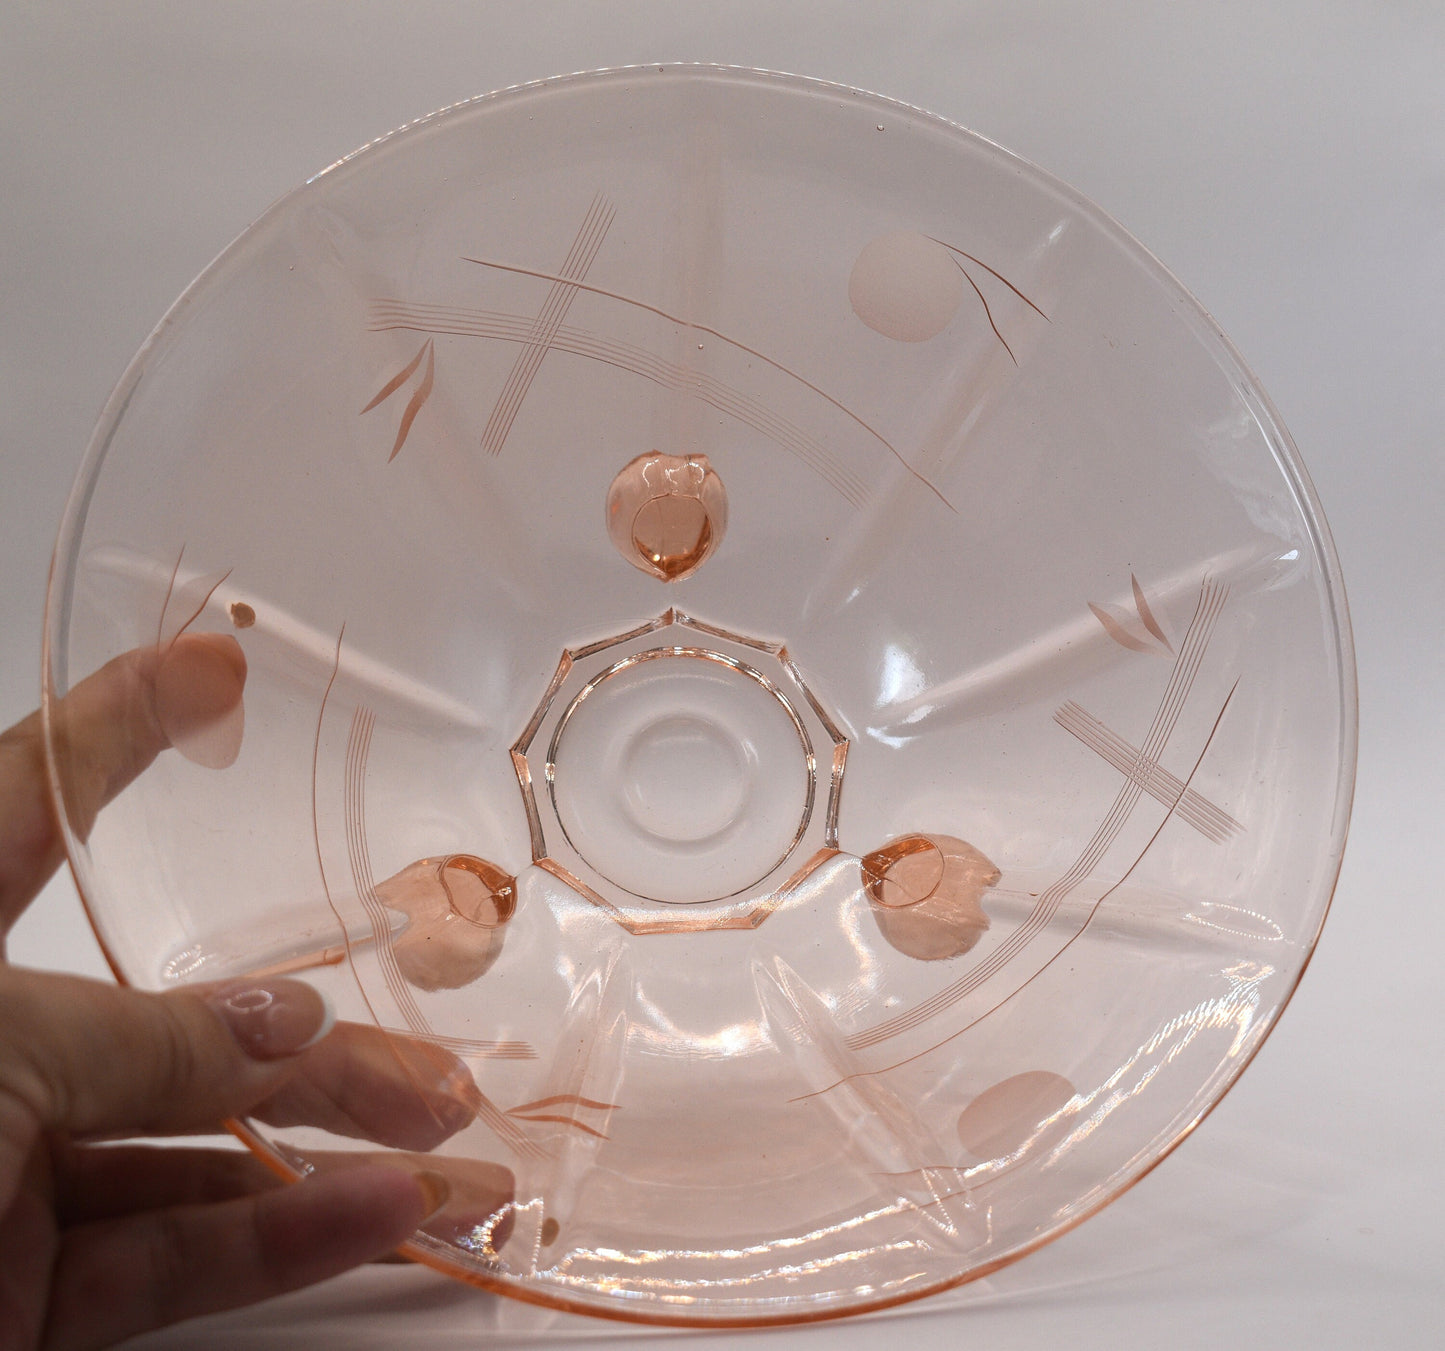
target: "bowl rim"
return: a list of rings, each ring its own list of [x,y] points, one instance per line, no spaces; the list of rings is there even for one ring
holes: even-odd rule
[[[121,986],[130,984],[105,940],[90,893],[86,844],[74,834],[65,807],[55,737],[55,707],[70,678],[59,638],[68,630],[73,593],[75,552],[110,444],[152,356],[221,273],[242,259],[249,243],[323,180],[337,176],[369,156],[447,120],[558,91],[668,77],[716,80],[742,90],[777,88],[794,95],[833,95],[923,124],[1012,163],[1036,190],[1051,192],[1122,250],[1176,301],[1176,314],[1228,375],[1259,426],[1300,512],[1323,579],[1339,681],[1338,769],[1328,851],[1314,893],[1323,897],[1318,923],[1303,943],[1301,959],[1277,1005],[1260,1018],[1254,1044],[1220,1081],[1209,1101],[1150,1157],[1143,1160],[1098,1198],[1041,1235],[981,1265],[902,1293],[773,1315],[691,1315],[569,1298],[516,1277],[488,1276],[455,1263],[435,1248],[409,1240],[398,1250],[408,1258],[483,1290],[549,1309],[636,1324],[701,1328],[775,1327],[819,1322],[894,1308],[984,1278],[1064,1235],[1123,1195],[1168,1158],[1229,1093],[1276,1027],[1311,962],[1336,892],[1348,835],[1358,760],[1358,685],[1349,608],[1338,556],[1311,478],[1281,416],[1253,370],[1207,309],[1161,260],[1110,214],[1045,168],[955,121],[902,100],[834,81],[742,65],[684,61],[639,63],[582,70],[507,86],[449,104],[364,143],[279,196],[229,242],[174,300],[134,354],[103,405],[66,501],[47,577],[41,660],[41,711],[47,784],[76,890],[112,973]],[[283,1180],[298,1181],[303,1175],[243,1121],[229,1120],[225,1126]]]

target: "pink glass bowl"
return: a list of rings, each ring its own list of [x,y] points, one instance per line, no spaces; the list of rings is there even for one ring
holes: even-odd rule
[[[327,991],[343,1025],[303,1058],[292,1090],[235,1129],[288,1177],[377,1153],[451,1177],[453,1199],[406,1250],[437,1269],[518,1298],[612,1317],[693,1324],[801,1321],[886,1306],[979,1276],[1069,1228],[1136,1181],[1191,1130],[1254,1056],[1297,982],[1322,924],[1343,849],[1354,765],[1354,668],[1338,564],[1302,464],[1258,385],[1196,301],[1110,219],[1047,175],[954,125],[882,98],[788,76],[671,66],[567,77],[468,102],[403,129],[329,168],[263,215],[181,298],[133,362],[105,410],[63,521],[49,600],[45,675],[53,772],[78,884],[119,978],[144,989],[288,972]],[[96,666],[139,648],[170,750],[96,819],[60,697]]]

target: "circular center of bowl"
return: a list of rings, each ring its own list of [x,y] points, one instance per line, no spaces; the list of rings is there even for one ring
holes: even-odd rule
[[[602,876],[638,897],[680,904],[729,898],[763,880],[784,859],[805,830],[812,810],[811,746],[797,714],[783,692],[747,664],[708,649],[665,648],[634,654],[589,682],[566,710],[554,738],[547,777],[557,814],[572,847]]]
[[[728,729],[704,714],[671,714],[643,726],[634,733],[622,751],[620,787],[629,814],[639,830],[663,842],[694,842],[712,838],[733,823],[748,794],[756,760],[748,755],[749,747],[737,741]]]

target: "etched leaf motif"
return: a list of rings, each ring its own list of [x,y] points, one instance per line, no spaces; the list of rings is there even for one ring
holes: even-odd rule
[[[427,363],[422,379],[404,411],[393,448],[388,458],[388,463],[394,460],[404,444],[414,421],[432,391],[434,380],[434,343],[429,339],[426,344]]]
[[[405,443],[413,423],[432,392],[434,384],[434,340],[428,337],[408,364],[396,375],[386,382],[361,411],[362,415],[373,410],[402,388],[421,366],[424,359],[426,364],[422,376],[404,410],[392,449],[388,457],[388,463],[395,459]]]
[[[577,1118],[584,1112],[602,1113],[601,1124],[605,1126],[610,1113],[621,1108],[619,1104],[602,1102],[570,1093],[549,1096],[508,1109],[506,1115],[520,1120],[557,1124],[571,1127],[604,1141],[608,1137],[604,1131]],[[567,1112],[564,1108],[574,1109]]]
[[[1126,648],[1143,653],[1164,656],[1174,654],[1174,650],[1149,604],[1137,577],[1132,572],[1130,578],[1133,601],[1138,618],[1145,632],[1141,633],[1135,624],[1134,617],[1118,606],[1089,602],[1089,608],[1112,639]]]
[[[1127,619],[1112,607],[1104,606],[1089,602],[1089,608],[1112,639],[1128,649],[1148,654],[1153,650],[1149,643],[1131,633],[1127,627]]]
[[[372,399],[360,410],[363,414],[378,406],[404,385],[418,367],[424,355],[431,344],[431,340],[427,340],[406,367],[384,385]]]
[[[1131,573],[1131,581],[1136,607],[1145,626],[1164,646],[1172,656],[1173,649],[1150,607],[1136,576]]]

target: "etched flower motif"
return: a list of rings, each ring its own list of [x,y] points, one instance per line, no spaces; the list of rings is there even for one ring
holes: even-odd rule
[[[630,461],[613,480],[606,498],[606,520],[610,538],[621,555],[634,566],[665,582],[682,580],[698,570],[720,543],[727,525],[726,489],[704,454],[676,456],[651,451]]]

